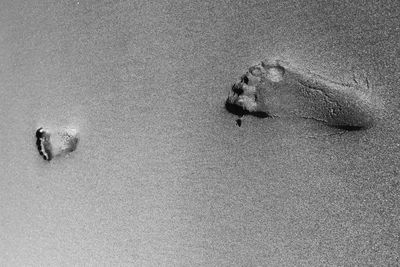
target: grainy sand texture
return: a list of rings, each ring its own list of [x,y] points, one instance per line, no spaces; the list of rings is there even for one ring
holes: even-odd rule
[[[290,117],[312,119],[323,122],[331,126],[348,129],[361,129],[371,127],[379,117],[378,105],[380,101],[373,102],[372,92],[367,77],[363,89],[361,82],[353,78],[352,83],[340,83],[294,66],[289,63],[276,60],[270,60],[251,66],[238,82],[232,86],[232,91],[227,100],[226,106],[228,111],[241,116],[245,114],[251,114],[264,117]]]
[[[0,178],[0,266],[352,266],[399,266],[400,236],[400,122],[399,1],[305,1],[188,1],[68,0],[64,1],[29,0],[1,0],[0,5],[0,125],[1,129]],[[38,151],[36,131],[41,127],[50,137],[46,144],[51,145],[61,129],[75,129],[79,140],[75,150],[46,161]],[[237,93],[242,85],[242,101],[232,113],[224,106],[235,82]],[[53,146],[59,148],[55,154],[65,150],[62,137]],[[256,68],[260,63],[266,73],[258,76]],[[349,131],[349,126],[363,129]]]
[[[76,149],[79,140],[78,137],[78,132],[76,129],[68,127],[63,127],[59,129],[48,129],[41,127],[36,130],[36,145],[40,155],[46,160],[51,161],[54,157],[66,155]]]

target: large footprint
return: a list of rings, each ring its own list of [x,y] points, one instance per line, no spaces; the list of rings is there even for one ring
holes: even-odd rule
[[[262,62],[253,66],[233,85],[232,90],[226,102],[226,107],[228,111],[241,116],[249,114],[261,117],[296,117],[313,119],[324,122],[331,126],[347,129],[359,129],[371,127],[377,119],[377,109],[365,92],[365,88],[358,82],[346,84],[333,81],[309,71],[298,68],[284,61],[275,60],[270,62]]]

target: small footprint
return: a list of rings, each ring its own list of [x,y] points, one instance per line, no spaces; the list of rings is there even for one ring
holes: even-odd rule
[[[67,154],[75,150],[77,146],[78,142],[78,133],[76,129],[72,128],[65,128],[53,130],[54,129],[45,129],[41,126],[36,132],[36,145],[38,149],[39,153],[43,158],[44,160],[51,161],[54,157]]]
[[[371,92],[368,78],[365,85],[354,78],[354,83],[340,83],[282,61],[278,60],[268,61],[251,66],[245,74],[233,86],[225,105],[226,109],[232,113],[241,116],[250,114],[260,117],[286,117],[311,119],[325,123],[330,126],[350,130],[368,128],[374,125],[377,119],[377,108],[365,92]]]

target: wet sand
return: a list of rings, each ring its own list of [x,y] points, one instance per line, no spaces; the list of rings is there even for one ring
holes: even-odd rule
[[[174,2],[159,4],[119,1],[73,1],[55,4],[42,1],[3,1],[0,5],[0,55],[2,147],[0,185],[0,261],[2,265],[93,265],[242,266],[399,265],[400,237],[400,167],[399,56],[398,3],[387,1],[372,3],[293,1],[266,4],[229,2]],[[381,119],[373,127],[358,131],[344,131],[314,120],[294,118],[262,118],[245,116],[240,127],[235,123],[237,116],[226,111],[224,104],[234,82],[253,65],[265,58],[281,58],[339,82],[351,81],[355,72],[368,77],[374,95],[383,108]],[[35,133],[39,126],[74,125],[79,127],[79,147],[68,156],[47,162],[38,155]]]

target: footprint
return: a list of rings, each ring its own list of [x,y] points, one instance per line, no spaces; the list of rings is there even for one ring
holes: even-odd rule
[[[67,154],[75,150],[77,146],[78,142],[78,134],[76,129],[72,128],[66,128],[55,130],[49,129],[45,129],[41,126],[36,132],[36,145],[38,149],[39,153],[45,160],[49,161],[53,159],[54,157]]]
[[[377,114],[377,108],[365,92],[370,91],[369,84],[363,85],[355,80],[355,83],[339,83],[301,68],[296,67],[284,61],[275,60],[270,62],[264,62],[251,66],[238,82],[234,84],[225,105],[228,111],[241,116],[249,114],[261,117],[286,117],[311,119],[323,122],[331,126],[351,130],[369,128],[376,122]]]

